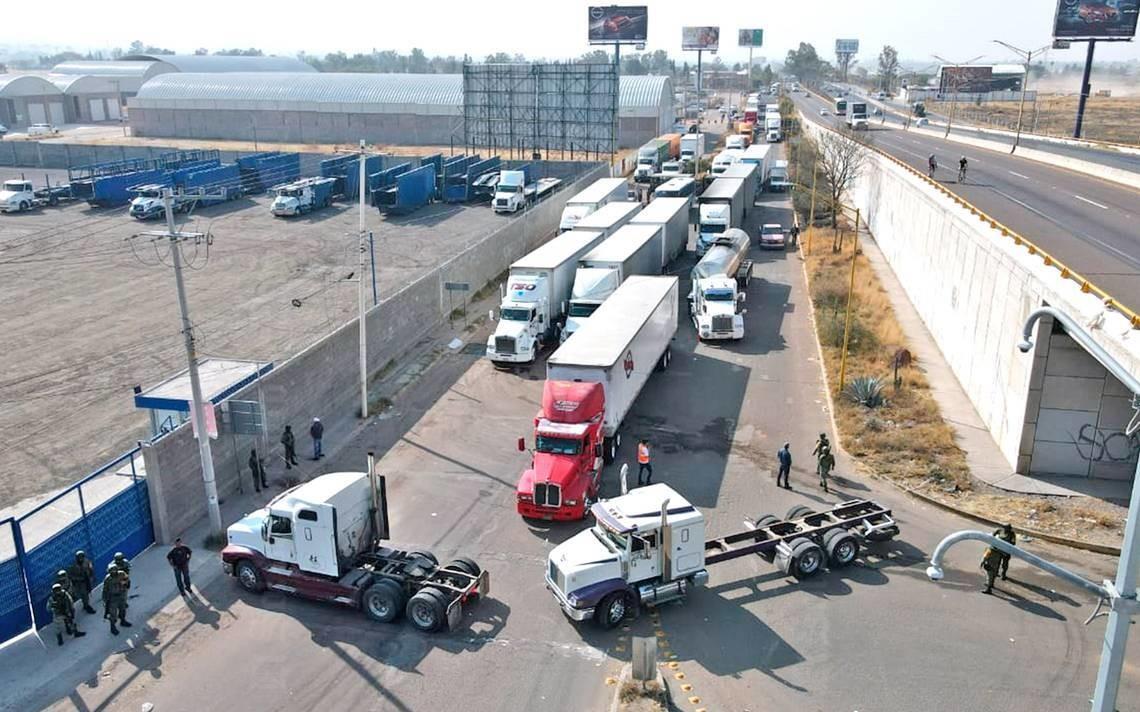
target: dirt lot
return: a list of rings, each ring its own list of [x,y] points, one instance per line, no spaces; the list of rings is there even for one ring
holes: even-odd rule
[[[1090,96],[1087,103],[1082,132],[1083,138],[1127,144],[1140,145],[1140,96],[1112,97]],[[1039,95],[1036,105],[1027,102],[1023,119],[1023,128],[1034,133],[1065,137],[1071,137],[1076,115],[1078,95]],[[1018,105],[1015,101],[977,105],[958,103],[956,115],[967,121],[1003,128],[1016,128]],[[937,112],[944,113],[949,110],[949,102],[935,102],[928,105]]]
[[[133,406],[132,386],[148,386],[185,368],[175,289],[166,246],[145,237],[130,238],[141,231],[163,228],[161,224],[135,222],[123,209],[97,210],[78,204],[27,213],[0,215],[0,321],[4,326],[4,346],[0,351],[0,432],[5,433],[5,446],[0,452],[0,510],[24,498],[70,482],[119,453],[147,434],[147,415]],[[269,198],[261,196],[203,210],[185,219],[183,230],[213,233],[212,247],[187,245],[184,254],[191,267],[185,273],[195,331],[202,355],[281,361],[356,315],[356,285],[343,279],[356,269],[357,212],[345,202],[296,220],[275,218],[268,211]],[[375,234],[380,294],[391,292],[510,219],[481,206],[437,205],[389,221],[370,208],[366,215]],[[21,169],[0,169],[0,179],[19,176]]]

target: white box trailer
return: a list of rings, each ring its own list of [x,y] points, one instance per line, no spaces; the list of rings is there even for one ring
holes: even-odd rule
[[[547,361],[547,380],[573,381],[601,383],[605,394],[603,433],[607,441],[612,440],[615,448],[620,445],[619,430],[632,405],[653,371],[666,368],[671,359],[670,344],[676,333],[678,320],[679,279],[672,276],[632,276],[626,280],[592,316],[586,325],[564,343]]]
[[[745,152],[741,157],[740,162],[745,163],[752,163],[757,165],[757,180],[759,184],[758,189],[762,191],[764,186],[767,182],[767,178],[774,155],[769,144],[765,143],[753,143]]]
[[[699,223],[697,247],[698,255],[703,255],[711,243],[722,233],[730,228],[743,228],[744,202],[744,180],[723,178],[717,177],[699,197]]]
[[[575,230],[582,230],[602,233],[604,240],[630,221],[641,209],[640,203],[634,202],[610,202],[580,219],[574,227]]]
[[[596,181],[568,200],[563,210],[560,221],[560,231],[566,231],[575,227],[579,220],[611,202],[628,202],[628,184],[625,178],[604,178]]]
[[[692,200],[688,197],[656,197],[631,220],[630,224],[660,225],[664,231],[663,250],[661,257],[661,271],[685,251],[687,247],[689,236],[690,214]]]
[[[746,216],[755,203],[757,197],[763,188],[759,180],[759,173],[757,164],[740,161],[728,167],[721,175],[720,179],[738,179],[744,182],[743,203],[743,214]]]

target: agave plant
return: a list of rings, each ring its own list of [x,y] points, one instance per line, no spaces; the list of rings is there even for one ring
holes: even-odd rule
[[[876,408],[884,404],[883,391],[883,385],[881,379],[877,377],[864,376],[855,379],[848,384],[843,392],[846,397],[852,401],[868,408]]]

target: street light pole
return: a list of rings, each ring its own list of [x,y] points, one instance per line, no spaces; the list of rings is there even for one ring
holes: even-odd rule
[[[360,402],[362,420],[368,418],[368,386],[365,281],[366,224],[365,209],[365,194],[367,178],[365,163],[365,142],[362,138],[360,142],[359,167],[359,226],[357,242],[358,254],[357,282],[358,286],[358,311]]]
[[[1025,72],[1022,81],[1021,94],[1020,98],[1015,140],[1010,152],[1011,154],[1015,152],[1019,144],[1024,112],[1024,107],[1032,57],[1034,54],[1039,53],[1051,47],[1051,43],[1035,50],[1023,50],[1001,40],[994,40],[994,42],[1003,46],[1024,58],[1024,62]]]

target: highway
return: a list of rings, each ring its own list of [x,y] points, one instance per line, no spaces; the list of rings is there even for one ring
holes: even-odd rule
[[[1026,237],[1136,311],[1140,309],[1140,233],[1135,228],[1140,209],[1137,192],[1118,184],[1000,152],[983,149],[905,130],[893,120],[882,123],[874,116],[867,137],[877,147],[925,172],[929,155],[935,154],[939,167],[936,178],[977,207]],[[834,127],[836,117],[818,115],[821,108],[833,109],[816,95],[795,94],[791,95],[808,119]],[[957,184],[957,159],[963,154],[970,160],[966,184]]]
[[[590,712],[607,709],[614,690],[606,683],[630,657],[631,636],[657,636],[678,669],[668,669],[682,710],[882,710],[1066,712],[1088,706],[1104,624],[1082,625],[1094,602],[1017,562],[996,596],[980,596],[979,545],[960,545],[949,558],[945,583],[929,583],[923,571],[932,549],[945,534],[973,524],[910,499],[885,483],[855,475],[853,462],[841,456],[833,494],[825,495],[812,480],[810,450],[817,434],[831,428],[801,260],[796,252],[753,252],[757,270],[748,294],[745,339],[736,344],[698,344],[683,305],[670,370],[654,375],[626,420],[621,462],[631,462],[633,437],[648,435],[654,448],[655,481],[670,482],[705,513],[711,535],[739,529],[742,519],[804,503],[819,509],[849,498],[873,498],[893,508],[903,530],[896,541],[867,550],[857,565],[797,584],[757,557],[714,566],[709,586],[611,632],[568,622],[543,584],[546,552],[584,525],[525,522],[514,512],[514,484],[529,458],[515,450],[515,439],[529,433],[541,394],[544,366],[513,372],[496,371],[475,351],[448,355],[402,394],[389,417],[374,419],[329,460],[328,469],[362,469],[366,450],[384,453],[378,468],[388,479],[394,543],[434,549],[441,558],[469,554],[492,572],[491,592],[452,633],[424,636],[402,624],[374,625],[355,612],[275,594],[249,595],[218,571],[199,583],[201,597],[215,613],[200,622],[201,605],[147,621],[144,640],[80,682],[61,680],[40,690],[40,700],[54,709],[138,709],[149,701],[157,711],[205,709],[224,696],[250,708],[282,710],[341,709]],[[1099,581],[1113,572],[1114,560],[1029,542],[1032,549]],[[750,234],[763,221],[791,222],[786,196],[767,196],[746,218]],[[774,453],[786,439],[793,444],[792,492],[774,487]],[[1134,645],[1121,700],[1140,696]],[[687,293],[691,252],[671,267]],[[604,496],[618,493],[616,464],[604,473]],[[469,337],[478,347],[483,331]]]

